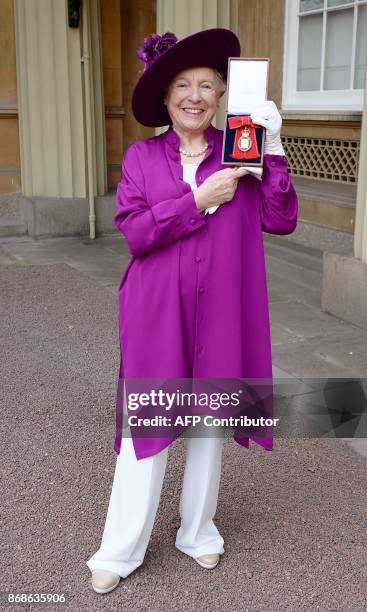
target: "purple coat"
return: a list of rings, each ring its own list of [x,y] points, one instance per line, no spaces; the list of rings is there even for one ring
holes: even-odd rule
[[[240,179],[232,201],[220,206],[214,214],[205,214],[197,209],[191,187],[182,179],[183,173],[179,151],[179,137],[171,126],[166,133],[148,139],[136,141],[126,149],[122,163],[122,176],[117,188],[115,225],[124,236],[132,257],[124,273],[119,289],[119,315],[120,367],[116,407],[116,432],[114,450],[119,455],[121,444],[122,416],[122,387],[124,380],[144,378],[231,378],[272,379],[272,361],[267,286],[262,231],[273,234],[288,234],[293,232],[297,224],[298,199],[290,178],[286,157],[279,155],[265,155],[262,181],[249,174]],[[209,146],[195,176],[198,186],[215,171],[223,169],[221,162],[223,132],[211,125],[203,132]],[[174,438],[143,438],[132,435],[137,459],[156,454],[172,442]],[[273,438],[234,436],[235,441],[248,448],[250,438],[267,450],[273,450]]]

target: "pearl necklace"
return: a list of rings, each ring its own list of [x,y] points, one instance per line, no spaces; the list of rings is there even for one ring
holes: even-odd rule
[[[181,147],[179,149],[180,153],[188,157],[197,157],[201,155],[206,151],[208,147],[208,143],[206,143],[206,144],[202,149],[197,152],[191,152],[187,151]]]

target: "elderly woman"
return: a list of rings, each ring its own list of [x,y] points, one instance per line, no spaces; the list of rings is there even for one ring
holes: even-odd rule
[[[117,195],[116,226],[124,236],[132,256],[119,287],[120,369],[116,408],[116,433],[114,450],[118,456],[101,548],[86,562],[92,573],[92,588],[99,593],[108,593],[143,562],[157,511],[170,445],[176,437],[161,430],[159,435],[137,436],[129,422],[122,442],[123,414],[133,414],[127,408],[126,382],[133,380],[181,380],[253,378],[272,379],[268,304],[262,233],[289,234],[296,228],[297,199],[280,139],[281,118],[274,103],[269,101],[250,116],[254,122],[267,128],[262,181],[243,168],[221,167],[223,132],[211,124],[225,87],[228,57],[240,57],[240,45],[236,36],[226,28],[201,31],[180,41],[171,33],[145,39],[145,47],[138,52],[144,62],[144,70],[133,92],[132,107],[136,120],[147,126],[170,126],[164,134],[132,143],[125,152]],[[220,477],[223,436],[189,437],[186,441],[186,463],[179,509],[181,520],[175,543],[177,549],[191,557],[203,568],[214,569],[224,551],[224,541],[213,521],[217,505]],[[250,438],[267,450],[273,449],[273,437],[236,435],[235,441],[248,448]]]

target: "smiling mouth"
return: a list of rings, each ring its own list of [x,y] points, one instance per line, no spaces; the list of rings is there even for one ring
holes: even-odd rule
[[[186,113],[192,115],[199,115],[203,113],[204,111],[204,109],[198,109],[187,107],[180,109],[182,110]]]

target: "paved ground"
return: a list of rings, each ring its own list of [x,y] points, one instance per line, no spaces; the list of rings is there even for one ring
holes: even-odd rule
[[[0,248],[2,310],[1,343],[6,350],[2,389],[2,464],[7,490],[3,496],[6,530],[2,590],[68,592],[72,611],[163,610],[206,610],[235,612],[367,611],[367,503],[366,440],[280,438],[273,453],[267,453],[253,444],[249,452],[227,439],[225,443],[221,488],[216,523],[225,540],[225,553],[216,571],[203,570],[173,546],[179,522],[178,503],[184,464],[185,440],[179,440],[171,447],[160,507],[144,564],[109,595],[100,596],[91,591],[86,561],[99,545],[114,471],[114,396],[118,362],[116,289],[129,256],[121,236],[106,236],[93,241],[78,239],[57,239],[37,241],[22,238],[2,240]],[[367,332],[320,311],[321,253],[290,246],[271,236],[266,242],[273,349],[274,375],[280,382],[289,381],[289,395],[297,382],[312,394],[321,378],[367,378]],[[302,414],[302,402],[295,407]]]

